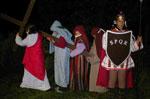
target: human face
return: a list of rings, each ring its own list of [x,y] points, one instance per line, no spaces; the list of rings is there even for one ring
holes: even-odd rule
[[[96,38],[96,35],[94,33],[93,36],[92,34],[93,38]]]
[[[125,24],[125,20],[123,16],[118,16],[116,20],[116,24],[117,28],[120,28],[118,29],[122,30]]]
[[[75,38],[80,37],[82,34],[78,31],[76,31],[75,34]]]

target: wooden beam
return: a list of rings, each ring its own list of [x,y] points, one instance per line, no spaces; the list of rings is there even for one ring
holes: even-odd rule
[[[1,13],[0,15],[0,19],[1,18],[15,24],[19,26],[21,26],[22,22],[23,21],[20,21],[5,14]]]
[[[0,16],[0,18],[4,19],[13,23],[19,26],[20,28],[19,29],[19,33],[22,33],[24,30],[24,28],[28,21],[31,14],[33,8],[36,1],[37,0],[31,0],[29,6],[28,4],[28,8],[23,19],[23,21],[18,20],[7,15],[1,13]]]
[[[57,41],[59,39],[45,32],[41,31],[39,32],[45,37],[49,37],[53,39],[55,41]],[[66,42],[66,47],[67,47],[73,50],[74,48],[75,50],[76,46],[72,44]]]
[[[19,33],[22,33],[24,30],[24,28],[28,21],[31,14],[33,8],[36,0],[31,0],[29,6],[28,4],[28,8],[23,19],[22,25],[20,26]]]
[[[33,8],[36,0],[31,0],[29,6],[28,4],[28,8],[26,12],[23,20],[23,24],[25,25],[28,21],[31,14]]]

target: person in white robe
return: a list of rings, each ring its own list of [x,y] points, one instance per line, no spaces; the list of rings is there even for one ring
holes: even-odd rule
[[[24,39],[22,39],[19,35],[19,33],[16,34],[16,36],[15,41],[17,45],[24,47],[26,47],[25,56],[24,54],[23,64],[25,65],[24,69],[24,73],[21,85],[19,86],[22,88],[28,88],[35,89],[43,91],[46,91],[50,89],[51,88],[47,77],[47,73],[44,64],[45,66],[44,61],[44,55],[42,49],[42,37],[38,32],[33,29],[36,26],[30,25],[32,26],[29,26],[26,32],[27,33],[27,37]],[[36,55],[33,53],[36,53],[37,60],[34,56],[31,55]],[[30,55],[28,54],[27,56],[27,49],[30,54]],[[27,59],[29,61],[24,61]]]
[[[69,69],[70,63],[70,49],[66,47],[62,48],[58,46],[55,46],[54,42],[50,42],[49,51],[51,53],[55,52],[54,55],[54,66],[55,82],[57,86],[57,87],[54,89],[58,92],[62,93],[62,90],[67,88],[69,83],[69,73],[70,69],[69,71],[70,67]],[[64,28],[58,20],[55,20],[52,25],[51,24],[50,30],[53,31],[52,37],[53,36],[57,38],[62,38],[68,43],[73,44],[73,41],[71,40],[72,34],[65,28]]]

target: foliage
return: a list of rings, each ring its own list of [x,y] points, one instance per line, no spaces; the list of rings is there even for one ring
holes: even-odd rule
[[[1,66],[0,72],[1,76],[2,76],[6,75],[10,73],[14,73],[20,71],[21,67],[22,69],[21,62],[23,53],[23,49],[18,47],[15,43],[14,38],[15,37],[14,33],[10,33],[8,38],[0,42],[0,47],[1,45],[0,52],[0,68]]]

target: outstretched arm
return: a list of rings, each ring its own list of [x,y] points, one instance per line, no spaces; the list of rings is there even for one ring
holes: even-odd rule
[[[75,45],[73,45],[69,43],[67,43],[63,37],[57,38],[45,32],[41,32],[43,36],[47,38],[47,40],[51,41],[54,45],[62,48],[67,47],[73,50],[74,48],[75,50]]]
[[[70,56],[73,57],[74,57],[82,53],[85,54],[83,53],[86,48],[84,44],[85,43],[77,43],[76,47],[73,51],[72,49]]]

